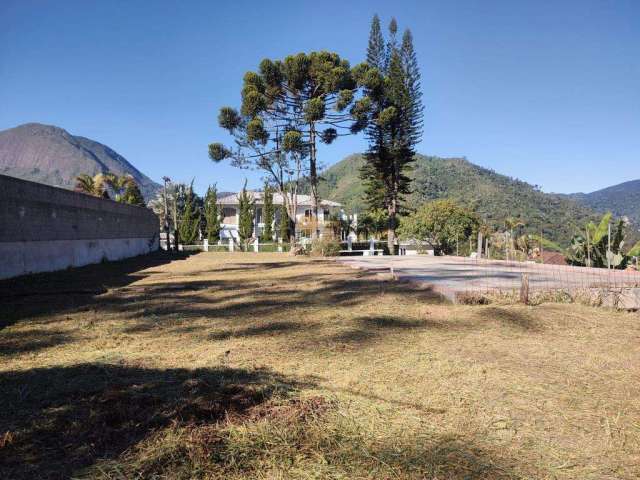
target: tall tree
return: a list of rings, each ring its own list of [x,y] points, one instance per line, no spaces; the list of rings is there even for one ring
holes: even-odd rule
[[[263,213],[262,211],[264,227],[262,233],[262,239],[266,242],[271,242],[273,238],[274,206],[273,201],[273,189],[269,184],[265,182],[263,194]]]
[[[421,141],[423,130],[423,121],[424,109],[422,101],[421,76],[417,59],[413,44],[413,37],[410,30],[406,29],[403,34],[402,44],[400,53],[405,74],[405,78],[409,97],[409,107],[407,113],[407,128],[410,141],[414,146]]]
[[[414,161],[414,147],[420,141],[422,133],[422,106],[420,88],[420,77],[410,32],[404,32],[402,46],[398,47],[396,38],[397,24],[393,18],[389,27],[389,38],[384,50],[385,58],[381,62],[377,57],[381,50],[379,38],[379,20],[374,16],[369,41],[367,71],[357,79],[363,87],[365,95],[364,99],[369,107],[364,114],[367,123],[366,134],[369,144],[365,157],[366,162],[360,174],[365,184],[365,193],[370,210],[384,208],[387,212],[387,239],[389,251],[394,253],[398,216],[404,207],[404,199],[410,191],[411,179],[408,174]]]
[[[230,157],[237,166],[254,166],[268,172],[283,197],[288,192],[287,183],[282,181],[282,171],[291,171],[290,164],[285,161],[292,158],[297,162],[307,160],[304,172],[308,175],[314,207],[314,213],[317,219],[319,206],[318,187],[318,142],[330,144],[339,136],[357,132],[365,126],[362,122],[354,121],[352,115],[357,108],[354,98],[356,87],[349,63],[334,53],[322,51],[287,56],[284,60],[262,60],[259,71],[245,73],[240,112],[228,107],[221,109],[218,122],[233,135],[236,142],[236,149],[230,149],[217,142],[209,146],[210,156],[215,162]],[[288,205],[289,217],[295,221],[295,210]],[[314,236],[320,234],[317,227]]]
[[[217,189],[215,184],[209,186],[206,193],[204,201],[204,214],[206,225],[206,234],[209,243],[217,243],[220,237],[220,210],[217,201]]]
[[[377,14],[374,14],[371,24],[366,61],[369,66],[377,69],[382,72],[386,71],[385,43],[380,24],[380,20]]]
[[[238,197],[239,207],[239,216],[238,233],[241,241],[244,246],[245,250],[248,250],[248,241],[252,238],[254,229],[254,202],[253,198],[246,189],[246,180],[241,192]]]
[[[193,185],[192,183],[186,192],[182,214],[179,226],[179,234],[180,238],[185,245],[193,244],[198,238],[200,223],[200,213],[196,205],[195,194],[193,190]]]
[[[291,222],[289,216],[288,216],[286,207],[283,204],[280,209],[279,223],[278,228],[279,226],[279,238],[284,242],[289,241],[292,236],[290,235],[291,227]]]

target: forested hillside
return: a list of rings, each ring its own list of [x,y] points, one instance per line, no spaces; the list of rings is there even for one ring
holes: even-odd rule
[[[626,182],[589,193],[579,193],[571,195],[571,197],[597,211],[602,212],[610,211],[617,216],[627,216],[633,224],[636,231],[640,226],[640,179]]]
[[[560,195],[544,193],[528,183],[499,174],[491,170],[477,166],[463,158],[443,158],[418,155],[412,175],[414,179],[413,190],[408,205],[414,206],[431,199],[450,198],[477,211],[488,224],[495,228],[503,227],[506,217],[518,217],[525,223],[524,230],[534,233],[542,232],[544,237],[567,244],[578,228],[594,217],[594,211],[570,198]],[[361,155],[351,155],[322,173],[324,180],[320,191],[323,197],[340,202],[350,211],[362,211],[365,207],[363,200],[363,187],[358,173],[363,161]]]

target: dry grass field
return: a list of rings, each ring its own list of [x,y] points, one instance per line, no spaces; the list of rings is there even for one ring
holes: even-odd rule
[[[430,291],[338,265],[332,260],[295,258],[279,254],[200,254],[171,261],[159,255],[0,283],[0,477],[4,479],[75,478],[122,479],[253,479],[324,478],[337,479],[631,479],[640,477],[640,315],[572,305],[548,304],[532,307],[513,305],[462,306],[446,304]]]

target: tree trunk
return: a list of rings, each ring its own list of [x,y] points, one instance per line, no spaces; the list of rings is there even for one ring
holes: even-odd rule
[[[180,243],[178,228],[177,204],[177,197],[176,197],[173,210],[174,210],[174,246],[175,252],[179,252],[179,241]]]
[[[396,227],[397,205],[395,197],[390,203],[388,211],[389,213],[387,237],[387,244],[390,255],[395,255],[395,231]]]
[[[311,238],[317,239],[320,235],[319,216],[318,218],[319,209],[318,188],[317,165],[315,135],[316,137],[315,125],[311,123],[310,130],[310,173],[311,193],[313,205],[313,221],[315,221],[315,228]]]

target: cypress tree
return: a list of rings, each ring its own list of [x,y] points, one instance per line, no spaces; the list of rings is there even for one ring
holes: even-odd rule
[[[218,243],[220,232],[220,210],[217,201],[217,189],[215,184],[208,187],[204,202],[204,215],[206,223],[206,230],[207,238],[209,243]]]
[[[200,217],[200,213],[195,204],[195,195],[193,191],[193,185],[191,185],[185,195],[185,201],[181,221],[179,227],[179,235],[181,240],[187,245],[192,244],[198,239],[198,235],[201,218]]]
[[[271,242],[273,239],[273,226],[274,216],[273,193],[273,189],[266,183],[265,183],[263,195],[264,196],[263,207],[263,218],[264,228],[262,234],[262,240],[266,242]]]
[[[280,208],[279,234],[279,238],[280,237],[284,243],[285,242],[289,241],[290,237],[290,222],[288,214],[284,203]]]
[[[247,191],[246,186],[247,182],[246,181],[238,198],[239,204],[239,218],[238,233],[241,241],[244,245],[245,250],[248,249],[248,240],[252,237],[254,228],[254,201]]]

